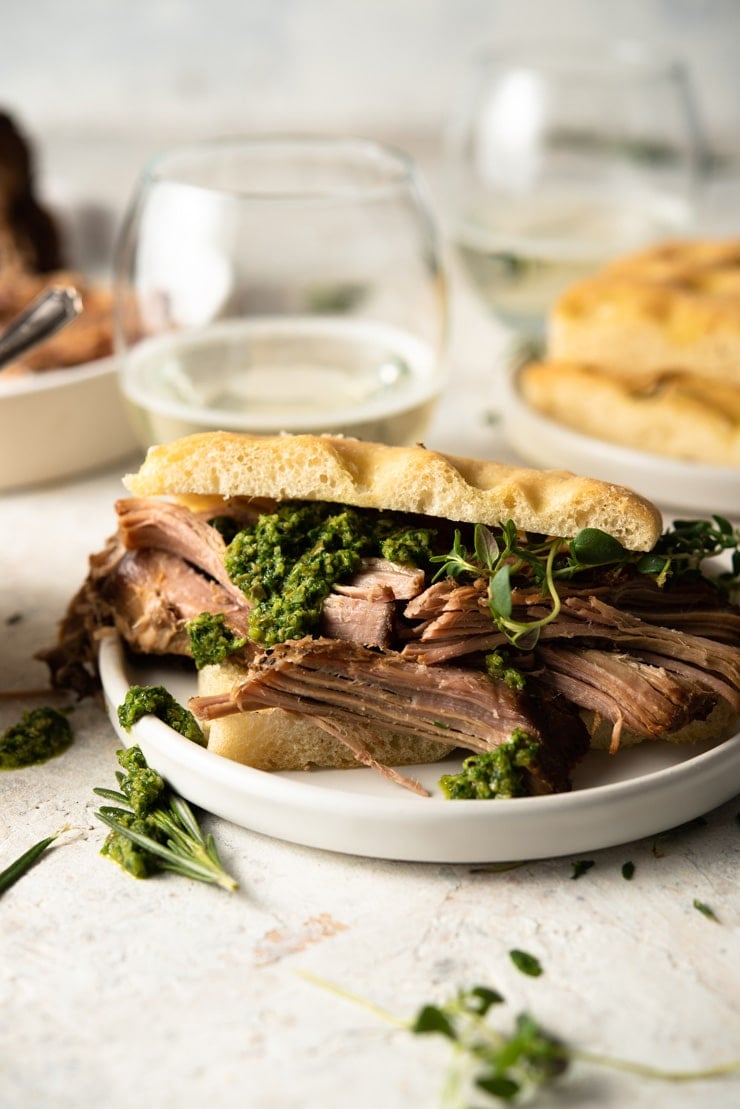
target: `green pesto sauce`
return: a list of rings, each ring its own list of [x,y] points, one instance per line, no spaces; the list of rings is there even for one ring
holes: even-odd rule
[[[118,832],[110,831],[101,849],[100,853],[114,861],[135,878],[144,879],[162,869],[157,856],[145,850]],[[138,818],[132,813],[121,810],[115,817],[124,826],[149,837],[157,830],[148,818]]]
[[[487,799],[520,797],[530,794],[527,771],[536,765],[539,743],[533,740],[526,731],[516,728],[512,733],[511,739],[493,750],[470,756],[463,761],[461,772],[442,776],[438,783],[448,799]]]
[[[486,672],[490,678],[504,681],[506,685],[515,690],[522,691],[525,687],[525,676],[521,671],[509,664],[507,652],[503,651],[497,651],[486,654],[484,660]]]
[[[222,663],[226,657],[245,646],[248,640],[234,635],[228,627],[223,614],[203,613],[188,622],[187,628],[190,639],[191,654],[197,669],[202,669],[205,665]]]
[[[0,769],[5,770],[19,769],[44,762],[64,752],[73,743],[73,734],[66,712],[47,707],[24,712],[22,719],[19,723],[8,728],[0,737]]]
[[[149,767],[141,750],[138,746],[117,751],[118,762],[126,773],[118,775],[120,789],[134,811],[116,810],[116,819],[123,825],[160,842],[165,840],[166,836],[151,817],[151,813],[161,802],[166,793],[166,784],[160,775]],[[161,860],[154,854],[133,843],[118,832],[110,831],[101,850],[101,854],[108,856],[136,878],[146,878],[162,868]]]
[[[395,514],[316,502],[290,503],[280,505],[275,513],[261,516],[257,523],[241,531],[227,547],[225,564],[231,580],[254,602],[249,629],[251,639],[266,646],[312,634],[319,625],[323,603],[334,584],[353,575],[359,569],[362,557],[382,557],[395,562],[425,567],[432,553],[434,529],[415,529]]]
[[[128,689],[124,702],[117,709],[119,723],[127,731],[142,717],[150,714],[156,717],[188,739],[202,746],[206,744],[205,738],[192,713],[179,704],[164,686],[133,686]]]

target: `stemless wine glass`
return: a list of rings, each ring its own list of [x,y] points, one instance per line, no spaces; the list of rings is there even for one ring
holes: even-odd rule
[[[564,287],[589,274],[612,257],[654,240],[689,232],[702,157],[701,138],[692,90],[684,66],[633,43],[548,45],[506,44],[483,52],[471,65],[467,87],[449,131],[452,232],[464,268],[476,289],[501,322],[535,347],[543,340],[547,310]]]
[[[116,325],[122,388],[140,441],[146,446],[198,430],[225,429],[257,433],[332,432],[393,443],[411,443],[423,435],[444,382],[447,323],[447,287],[436,224],[416,167],[404,153],[369,140],[311,136],[216,139],[163,153],[145,168],[123,225],[116,254]]]

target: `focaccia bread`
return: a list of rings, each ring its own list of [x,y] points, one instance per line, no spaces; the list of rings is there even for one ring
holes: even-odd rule
[[[627,488],[561,471],[542,471],[442,454],[422,447],[394,447],[334,436],[255,436],[218,432],[198,434],[150,449],[138,473],[124,478],[125,487],[138,496],[247,496],[297,500],[319,500],[364,507],[437,516],[455,521],[496,525],[512,518],[520,530],[569,538],[585,527],[601,528],[631,550],[650,550],[661,533],[662,515],[652,503]]]
[[[549,318],[547,354],[552,361],[582,363],[641,379],[670,370],[689,373],[710,383],[720,382],[740,388],[740,239],[721,241],[680,241],[665,243],[620,259],[567,290],[554,305]]]
[[[668,372],[641,380],[626,373],[605,371],[593,366],[561,361],[531,363],[520,372],[518,380],[522,396],[537,411],[579,432],[616,444],[678,459],[722,466],[740,466],[740,387],[718,382],[708,387],[705,380],[694,375]]]

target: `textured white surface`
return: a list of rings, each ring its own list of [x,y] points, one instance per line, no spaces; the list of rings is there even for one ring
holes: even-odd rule
[[[0,902],[0,1105],[5,1109],[157,1106],[269,1109],[433,1107],[439,1105],[448,1053],[443,1041],[420,1041],[299,975],[307,970],[406,1019],[425,1001],[445,999],[461,985],[482,982],[498,987],[510,1003],[496,1018],[505,1023],[524,1008],[575,1046],[673,1068],[694,1068],[740,1057],[740,850],[739,799],[707,815],[706,824],[671,836],[587,854],[596,865],[575,882],[570,858],[547,860],[500,872],[465,866],[380,862],[294,847],[206,817],[241,891],[232,895],[170,875],[138,883],[98,854],[105,832],[94,818],[94,785],[113,785],[116,740],[101,708],[85,702],[73,714],[77,741],[65,755],[42,766],[0,775],[0,869],[32,843],[67,823],[73,828]],[[113,529],[113,500],[124,492],[117,471],[0,498],[0,670],[3,690],[43,685],[46,672],[31,656],[49,642],[68,598],[84,575],[87,557]],[[740,1102],[740,1078],[669,1086],[579,1064],[540,1104],[640,1109],[731,1109]],[[428,441],[441,448],[490,455],[500,453],[497,434],[484,420],[495,335],[487,332],[466,301],[458,307],[459,334],[476,335],[473,352],[457,352],[454,380]],[[507,952],[518,946],[542,959],[543,977],[527,979],[511,965]],[[0,702],[0,728],[14,722],[30,701]],[[711,922],[693,907],[694,898],[710,904],[721,923]],[[620,874],[627,859],[637,866],[631,883]]]
[[[0,869],[37,840],[68,823],[73,828],[0,902],[0,1104],[1,1108],[234,1109],[430,1109],[439,1104],[448,1054],[441,1040],[420,1041],[299,976],[305,969],[406,1019],[424,1002],[445,999],[460,985],[482,982],[498,987],[508,1000],[503,1022],[525,1008],[573,1045],[672,1068],[701,1067],[740,1056],[740,799],[708,815],[706,825],[663,839],[593,853],[594,867],[576,882],[567,857],[495,872],[464,866],[379,862],[293,847],[205,817],[241,887],[233,896],[171,875],[137,883],[99,854],[105,831],[94,818],[94,785],[113,785],[116,739],[100,706],[84,702],[73,714],[77,742],[64,756],[40,767],[0,775]],[[73,212],[73,255],[107,263],[113,231],[144,158],[166,143],[207,133],[280,127],[350,129],[372,134],[423,129],[434,152],[468,55],[481,41],[521,29],[608,31],[643,35],[690,55],[716,140],[736,142],[738,7],[729,0],[673,5],[615,5],[482,2],[337,5],[329,2],[183,4],[175,1],[53,4],[47,1],[6,12],[2,98],[38,143],[46,197]],[[121,469],[0,498],[0,690],[27,689],[47,680],[33,653],[50,642],[67,600],[85,574],[87,555],[111,532]],[[468,336],[428,443],[438,448],[481,456],[501,454],[499,438],[485,416],[498,399],[492,374],[501,339],[466,300],[455,305],[454,334]],[[618,1109],[734,1109],[740,1102],[740,1078],[670,1086],[580,1065],[540,1105]],[[508,961],[513,946],[535,953],[545,968],[541,979],[524,978]],[[0,701],[0,729],[38,700]],[[695,898],[710,904],[721,922],[713,924],[692,907]],[[637,866],[631,883],[620,875],[628,858]]]

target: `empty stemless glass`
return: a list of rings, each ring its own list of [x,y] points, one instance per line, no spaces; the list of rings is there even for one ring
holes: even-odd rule
[[[589,274],[612,257],[657,239],[684,233],[691,227],[694,191],[701,160],[701,138],[687,73],[680,63],[657,55],[636,43],[620,43],[599,47],[591,43],[537,45],[533,42],[492,48],[475,59],[466,91],[449,132],[453,234],[463,266],[482,299],[514,333],[536,344],[543,339],[547,310],[566,286]]]
[[[121,361],[121,386],[143,446],[200,430],[223,429],[256,433],[333,432],[393,443],[411,443],[423,436],[444,382],[448,287],[440,256],[438,234],[423,185],[411,160],[400,151],[362,139],[275,136],[213,140],[163,153],[145,168],[123,226],[116,257],[117,344]]]

